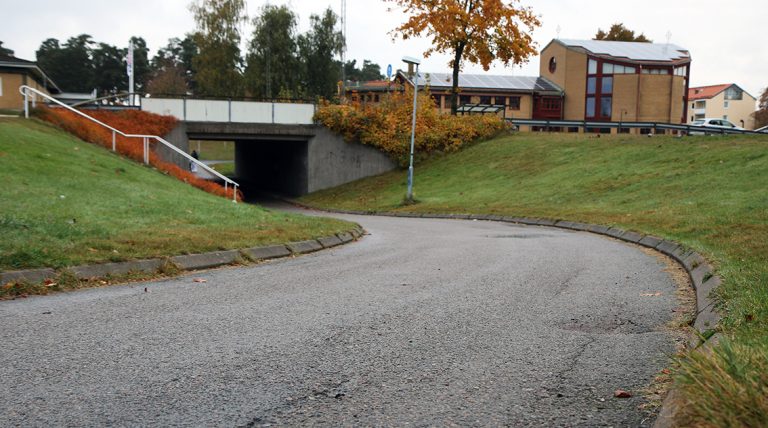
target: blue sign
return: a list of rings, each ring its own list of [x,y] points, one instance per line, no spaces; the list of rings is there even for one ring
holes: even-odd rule
[[[387,68],[387,77],[390,78],[391,78],[392,74],[392,66],[390,63]]]

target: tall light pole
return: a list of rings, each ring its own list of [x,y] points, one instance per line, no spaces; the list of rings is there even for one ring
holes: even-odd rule
[[[134,47],[133,40],[129,40],[129,46],[126,60],[127,72],[129,80],[129,96],[130,100],[129,105],[134,106]]]
[[[417,97],[418,91],[418,71],[420,63],[420,60],[416,58],[406,56],[402,58],[402,61],[410,65],[415,65],[414,84],[413,112],[412,117],[412,129],[410,143],[410,157],[408,174],[406,199],[409,203],[413,201],[413,173],[414,151],[415,130],[416,124]]]

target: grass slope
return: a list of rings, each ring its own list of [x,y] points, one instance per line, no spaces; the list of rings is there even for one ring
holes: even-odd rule
[[[689,414],[689,422],[716,425],[768,423],[768,307],[768,138],[744,136],[725,137],[651,138],[617,136],[599,139],[592,136],[527,133],[504,137],[476,145],[457,154],[431,160],[416,166],[414,182],[416,205],[401,206],[406,186],[406,172],[397,171],[306,196],[302,202],[329,208],[399,211],[500,214],[573,220],[622,227],[673,239],[696,249],[713,261],[725,284],[717,290],[723,314],[722,328],[731,340],[726,352],[722,351],[687,366],[687,385],[691,396],[700,396]],[[735,411],[730,414],[719,409],[741,409],[752,408],[748,413]],[[714,383],[724,388],[710,388]]]
[[[203,192],[144,166],[117,156],[101,148],[81,141],[51,126],[34,120],[0,119],[0,227],[0,271],[48,266],[57,267],[95,262],[116,261],[246,247],[318,237],[348,229],[351,224],[331,219],[322,219],[272,212],[253,205],[240,204]]]

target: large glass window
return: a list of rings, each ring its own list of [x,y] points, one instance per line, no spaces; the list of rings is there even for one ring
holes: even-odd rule
[[[725,99],[728,100],[739,100],[743,99],[743,91],[737,87],[732,86],[726,90],[725,95]]]
[[[636,68],[608,62],[598,59],[589,59],[588,64],[586,88],[585,118],[595,120],[610,120],[612,115],[612,99],[614,80],[614,74],[634,73]]]
[[[596,93],[596,84],[597,78],[595,77],[589,77],[587,80],[587,94],[592,95]]]
[[[605,96],[601,98],[600,106],[601,104],[600,111],[601,111],[600,116],[604,118],[610,118],[612,114],[612,98],[610,97],[605,97]]]
[[[461,95],[460,97],[459,104],[461,105],[470,104],[471,102],[471,96],[467,95]]]
[[[595,98],[593,97],[587,97],[586,100],[586,116],[589,117],[595,117]]]
[[[479,100],[479,104],[491,105],[491,97],[489,96],[480,96]]]
[[[604,94],[612,94],[613,84],[613,77],[603,77],[602,80],[601,93]]]
[[[519,110],[520,108],[520,102],[521,98],[518,96],[511,96],[513,97],[509,97],[509,108],[512,110]]]
[[[588,74],[597,74],[597,61],[593,59],[590,59],[588,62]]]

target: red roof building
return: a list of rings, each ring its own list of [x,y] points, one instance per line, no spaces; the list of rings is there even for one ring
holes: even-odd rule
[[[752,115],[756,109],[756,99],[737,85],[730,83],[689,88],[688,92],[689,112],[687,119],[688,123],[705,118],[715,118],[728,120],[738,126],[748,129],[754,129],[754,119]]]

